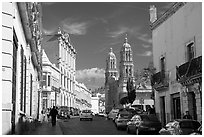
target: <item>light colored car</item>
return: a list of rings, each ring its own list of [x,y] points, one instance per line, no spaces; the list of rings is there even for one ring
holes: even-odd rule
[[[158,133],[162,127],[161,124],[161,123],[156,116],[157,115],[151,114],[137,114],[133,116],[131,120],[127,123],[127,133],[145,134],[147,133],[150,134],[148,133],[154,134],[158,134]]]
[[[80,121],[84,119],[94,120],[93,119],[92,111],[90,110],[82,110],[79,117],[80,117]]]
[[[112,109],[107,116],[108,119],[110,119],[114,120],[115,119],[117,114],[118,114],[119,110],[120,109]]]

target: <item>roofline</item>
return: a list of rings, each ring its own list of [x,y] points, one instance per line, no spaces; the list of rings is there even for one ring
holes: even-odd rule
[[[153,30],[156,28],[165,21],[169,18],[182,7],[188,2],[175,2],[164,14],[155,21],[152,23],[150,21],[150,29]]]

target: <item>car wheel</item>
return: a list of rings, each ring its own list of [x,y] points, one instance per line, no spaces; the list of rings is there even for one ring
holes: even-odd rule
[[[92,121],[94,119],[91,118],[90,120]]]
[[[80,122],[82,120],[80,117]]]
[[[121,130],[119,129],[121,128],[116,125],[117,130]]]

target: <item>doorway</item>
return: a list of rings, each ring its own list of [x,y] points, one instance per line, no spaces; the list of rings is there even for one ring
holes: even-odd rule
[[[176,97],[174,98],[173,99],[173,109],[174,119],[180,119],[181,117],[181,110],[180,101],[180,97]]]
[[[166,123],[166,117],[165,104],[165,96],[161,96],[163,97],[160,97],[160,109],[161,107],[160,111],[161,115],[161,121],[163,127]]]
[[[188,95],[188,106],[190,115],[192,116],[194,120],[197,120],[197,111],[196,104],[195,93],[193,92],[189,92]]]

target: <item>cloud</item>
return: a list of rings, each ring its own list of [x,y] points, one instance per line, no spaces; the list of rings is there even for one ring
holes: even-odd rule
[[[105,70],[104,69],[96,68],[90,68],[92,69],[88,69],[80,70],[76,71],[76,79],[89,79],[94,77],[97,78],[105,78]]]
[[[43,5],[48,6],[55,4],[57,2],[42,2]]]
[[[99,22],[101,22],[105,24],[108,24],[108,20],[104,18],[100,17],[96,17],[95,20]]]
[[[147,48],[151,47],[151,45],[147,44],[142,44],[142,47]]]
[[[48,30],[44,28],[43,27],[42,32],[43,34],[47,35],[54,34],[56,32],[58,31],[56,29],[52,29]]]
[[[81,35],[85,35],[87,32],[88,27],[90,26],[90,22],[80,22],[75,19],[71,18],[68,18],[64,20],[61,22],[61,25],[64,31],[68,32],[70,34]]]
[[[110,32],[109,33],[109,37],[116,38],[122,35],[123,34],[127,33],[129,30],[129,28],[122,26],[123,27],[119,27],[117,30]]]
[[[145,52],[141,54],[136,54],[139,56],[151,56],[152,55],[152,51],[145,51]]]
[[[129,35],[134,35],[135,36],[139,34],[139,32],[140,28],[138,27],[130,27],[122,26],[118,26],[116,30],[109,32],[108,31],[108,36],[113,38],[117,38],[126,33]]]
[[[143,34],[137,37],[138,39],[144,42],[151,44],[152,43],[152,39],[149,37],[147,33]]]

